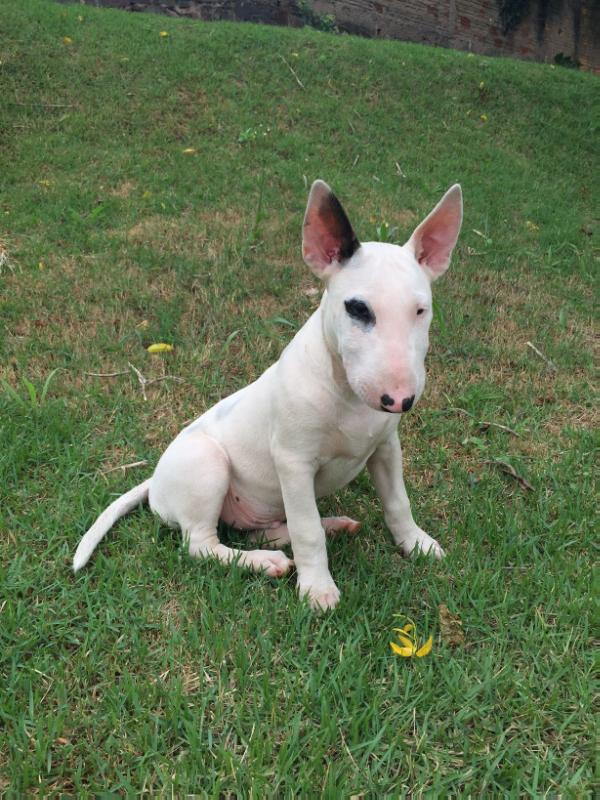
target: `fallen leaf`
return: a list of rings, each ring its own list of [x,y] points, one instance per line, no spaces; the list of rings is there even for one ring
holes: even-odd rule
[[[182,153],[183,152],[185,154],[195,154],[196,152],[196,148],[190,147],[183,149]]]
[[[154,354],[173,351],[173,346],[167,343],[155,343],[150,345],[146,348],[149,353]]]
[[[431,635],[426,642],[418,649],[416,650],[415,655],[418,658],[426,656],[431,651],[433,642],[433,638]]]
[[[169,36],[169,32],[165,31],[161,31],[160,30],[159,35],[161,38],[165,38]]]
[[[439,612],[440,628],[442,639],[445,643],[452,647],[456,647],[463,646],[465,642],[465,638],[462,621],[459,616],[451,613],[445,604],[440,604],[438,608]]]
[[[395,654],[407,658],[414,656],[418,658],[424,657],[431,651],[433,643],[433,638],[431,635],[424,644],[418,646],[415,624],[411,620],[402,627],[392,629],[397,635],[400,645],[394,642],[389,643],[392,650]],[[394,615],[398,617],[403,615]]]
[[[412,657],[415,653],[415,648],[412,643],[408,646],[399,647],[395,642],[390,642],[390,646],[395,654],[405,657]]]

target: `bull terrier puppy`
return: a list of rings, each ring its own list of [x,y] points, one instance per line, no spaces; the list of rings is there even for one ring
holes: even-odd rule
[[[254,382],[222,400],[181,431],[160,458],[153,476],[117,499],[99,517],[80,542],[72,562],[75,573],[85,565],[99,542],[119,518],[146,500],[164,523],[180,526],[191,556],[231,562],[274,576],[284,575],[295,563],[299,593],[315,608],[331,609],[339,602],[340,593],[327,566],[326,531],[356,531],[359,523],[347,517],[321,519],[316,500],[350,483],[366,465],[381,499],[386,523],[405,556],[417,549],[440,559],[445,554],[439,544],[414,522],[404,484],[398,420],[418,402],[425,388],[425,363],[432,312],[431,283],[447,270],[462,222],[462,196],[459,184],[452,186],[403,246],[374,242],[360,243],[339,201],[325,182],[318,180],[311,186],[303,227],[302,254],[307,266],[326,284],[320,305],[284,350],[279,359]],[[249,533],[250,539],[277,545],[291,544],[294,562],[278,549],[237,550],[220,543],[217,532],[218,520]]]

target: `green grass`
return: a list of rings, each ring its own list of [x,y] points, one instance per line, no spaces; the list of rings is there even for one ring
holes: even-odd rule
[[[0,786],[9,796],[113,791],[260,797],[591,795],[593,783],[591,580],[597,409],[593,388],[595,185],[598,79],[572,70],[476,57],[444,50],[287,29],[195,23],[35,1],[5,0],[0,13],[0,256],[0,487],[0,679]],[[385,529],[380,506],[366,476],[321,505],[323,513],[339,510],[363,520],[359,537],[331,541],[329,556],[343,599],[334,613],[315,617],[296,597],[293,577],[280,581],[189,559],[178,538],[143,510],[121,521],[80,575],[73,577],[69,564],[79,537],[111,498],[143,479],[181,425],[267,368],[318,302],[298,248],[307,185],[318,176],[333,185],[365,241],[386,221],[403,240],[452,182],[461,181],[465,195],[465,225],[451,271],[438,285],[426,397],[401,426],[414,517],[448,549],[444,563],[400,559]],[[388,646],[396,614],[408,614],[435,643],[431,655],[419,660],[397,659]],[[438,611],[441,602],[462,619],[466,645],[452,650],[441,638]],[[148,386],[146,402],[129,361],[148,378],[175,376]],[[150,356],[144,347],[159,340],[175,344],[172,355]],[[502,459],[533,486],[530,491],[498,466]],[[147,467],[107,471],[143,459]],[[532,352],[530,340],[557,369]],[[109,379],[88,373],[125,372]]]

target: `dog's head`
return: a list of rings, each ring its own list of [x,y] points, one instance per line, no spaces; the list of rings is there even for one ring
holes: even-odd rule
[[[428,348],[428,332],[432,317],[431,283],[446,271],[459,234],[462,220],[462,192],[458,184],[451,187],[430,214],[419,224],[406,244],[402,246],[376,242],[360,243],[339,201],[323,181],[315,181],[310,192],[303,227],[303,258],[313,272],[327,283],[322,305],[324,333],[329,348],[341,358],[349,385],[354,393],[371,408],[394,413],[408,411],[421,396],[425,383],[424,361]]]

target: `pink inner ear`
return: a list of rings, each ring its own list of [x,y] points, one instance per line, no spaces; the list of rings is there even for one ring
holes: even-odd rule
[[[303,254],[307,262],[316,269],[324,269],[332,263],[340,260],[341,243],[330,231],[331,221],[325,217],[321,216],[316,209],[311,209],[307,216],[304,229]]]
[[[343,208],[329,187],[323,181],[315,181],[311,187],[303,227],[303,252],[304,260],[319,277],[326,277],[339,265],[349,259],[360,245]]]
[[[412,238],[416,257],[418,262],[438,275],[442,273],[448,268],[452,252],[456,243],[461,226],[462,214],[460,201],[447,195],[415,231]]]
[[[420,251],[417,258],[418,262],[436,271],[440,270],[443,271],[448,265],[455,240],[450,241],[445,237],[441,237],[436,232],[430,233],[426,232],[421,236]]]

